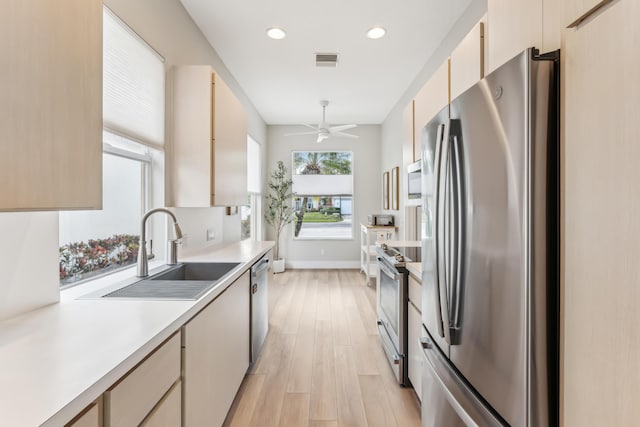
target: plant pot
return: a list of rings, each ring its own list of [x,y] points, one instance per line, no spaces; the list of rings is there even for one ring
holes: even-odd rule
[[[273,261],[272,268],[273,273],[280,273],[285,271],[285,260],[283,259],[278,259]]]

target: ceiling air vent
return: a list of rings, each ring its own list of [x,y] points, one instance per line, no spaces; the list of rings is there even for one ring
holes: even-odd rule
[[[336,67],[338,59],[338,53],[315,53],[316,67]]]

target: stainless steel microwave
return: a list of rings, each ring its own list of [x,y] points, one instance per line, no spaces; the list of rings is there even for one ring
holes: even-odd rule
[[[407,198],[410,200],[415,200],[420,201],[422,195],[421,186],[421,161],[419,160],[407,166],[407,173],[408,177],[407,184],[407,191],[408,193]]]

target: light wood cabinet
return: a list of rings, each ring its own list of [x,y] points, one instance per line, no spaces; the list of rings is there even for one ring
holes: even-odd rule
[[[473,28],[461,42],[453,51],[450,58],[450,80],[451,92],[450,96],[452,100],[461,94],[484,77],[484,49],[485,45],[484,30],[485,23],[481,21],[473,27]]]
[[[423,358],[421,346],[419,342],[420,338],[424,335],[421,314],[421,288],[420,281],[410,274],[409,279],[408,323],[408,329],[407,333],[408,339],[408,373],[409,379],[419,399],[422,400],[422,363]]]
[[[170,206],[183,207],[232,206],[247,203],[246,161],[247,147],[247,119],[243,106],[220,76],[210,66],[179,66],[172,69],[170,78],[172,89],[173,113],[171,146],[169,152],[167,182],[167,201]]]
[[[563,173],[562,272],[563,355],[561,364],[563,383],[563,426],[629,426],[638,424],[640,395],[640,341],[638,337],[640,289],[637,284],[640,273],[640,225],[637,214],[640,203],[639,181],[640,133],[638,122],[640,115],[640,83],[637,76],[640,65],[640,27],[637,22],[640,11],[640,1],[624,0],[612,4],[576,28],[564,31],[562,48],[563,124],[564,138],[561,169]],[[597,366],[597,377],[592,376]]]
[[[183,344],[184,348],[183,365],[184,380],[183,395],[183,423],[184,427],[215,426],[222,425],[248,368],[250,352],[250,314],[249,307],[250,297],[249,270],[231,285],[219,296],[183,327]]]
[[[542,29],[543,25],[543,0],[488,0],[488,71],[491,72],[519,53],[530,47],[542,49],[543,41]]]
[[[438,68],[428,81],[415,96],[414,101],[414,128],[416,144],[421,140],[423,128],[435,115],[448,105],[450,100],[449,91],[449,59]]]
[[[573,24],[574,25],[578,23],[587,16],[600,7],[612,2],[612,0],[563,0],[560,2],[562,5],[562,20],[561,24],[563,27],[567,27]]]
[[[539,49],[542,53],[560,49],[562,4],[565,0],[488,0],[488,21],[486,35],[488,41],[487,46],[488,74],[512,58],[526,49],[532,47]]]
[[[0,50],[2,54],[0,65],[0,179],[0,211],[25,210],[100,209],[102,204],[102,2],[95,0],[26,1],[10,0],[3,4],[3,12],[0,16]]]
[[[145,419],[167,392],[180,377],[181,371],[181,342],[180,333],[177,333],[165,343],[158,348],[109,390],[104,393],[104,427],[126,426],[137,425]]]
[[[72,421],[65,425],[65,427],[102,427],[101,398],[99,400],[91,404],[76,417]]]
[[[181,425],[181,410],[182,406],[181,399],[181,386],[182,382],[178,380],[158,404],[156,407],[140,425],[142,427],[176,427]]]

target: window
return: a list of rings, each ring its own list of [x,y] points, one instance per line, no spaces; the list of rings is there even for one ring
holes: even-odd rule
[[[261,240],[261,187],[262,183],[261,176],[261,146],[251,136],[247,136],[247,178],[248,206],[241,206],[240,210],[241,220],[241,240],[251,238],[254,240]]]
[[[151,157],[148,148],[125,139],[105,132],[104,137],[103,166],[103,209],[94,211],[81,211],[59,212],[60,270],[60,285],[65,286],[75,283],[136,263],[139,240],[140,218],[148,207],[149,179],[151,172]]]
[[[138,250],[140,221],[144,212],[154,205],[150,195],[152,176],[157,175],[154,179],[162,180],[162,150],[164,139],[164,95],[165,91],[163,58],[113,13],[108,8],[103,7],[103,209],[99,211],[60,212],[59,244],[60,248],[60,286],[70,285],[135,263]]]
[[[352,152],[295,151],[293,155],[292,177],[293,181],[293,190],[296,195],[293,202],[296,215],[294,223],[294,239],[353,239],[352,217],[353,197]]]

